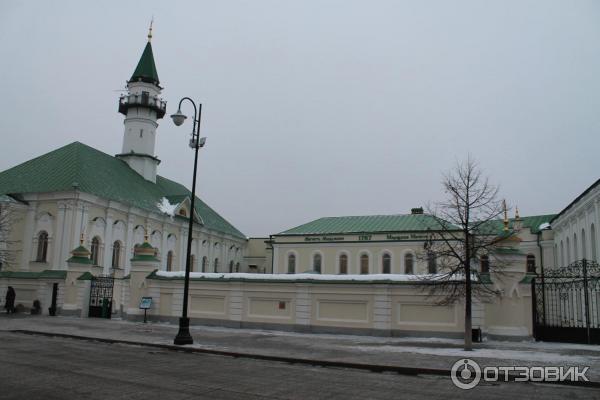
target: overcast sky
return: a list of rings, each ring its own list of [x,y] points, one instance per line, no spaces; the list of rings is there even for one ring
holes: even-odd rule
[[[148,23],[155,16],[153,50],[169,114],[183,95],[204,103],[202,128],[208,144],[200,153],[198,195],[248,236],[269,235],[323,216],[397,214],[442,198],[441,174],[471,152],[511,204],[518,205],[522,215],[558,212],[600,176],[600,1],[310,1],[236,1],[0,2],[0,105],[0,171],[77,140],[110,154],[121,152],[124,117],[117,112],[118,93],[132,73],[145,46]],[[159,174],[191,186],[192,151],[186,146],[191,124],[177,129],[169,119],[163,119],[157,133],[157,155],[161,160]]]

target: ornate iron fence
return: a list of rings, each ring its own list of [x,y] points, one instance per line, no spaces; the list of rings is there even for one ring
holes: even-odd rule
[[[533,329],[536,340],[600,344],[600,265],[594,261],[583,259],[561,268],[548,269],[541,275],[532,280]]]

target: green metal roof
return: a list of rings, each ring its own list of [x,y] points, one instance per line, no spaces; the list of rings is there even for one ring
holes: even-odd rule
[[[67,271],[65,270],[45,270],[40,272],[26,271],[0,271],[0,278],[19,279],[65,279]]]
[[[154,60],[152,48],[151,43],[148,41],[136,68],[133,74],[130,79],[130,81],[134,81],[141,80],[145,82],[153,83],[157,85],[159,84],[159,80]]]
[[[376,233],[377,232],[408,232],[432,230],[440,230],[440,224],[431,215],[423,214],[401,214],[397,215],[350,216],[340,217],[324,217],[285,231],[277,235],[301,235],[324,234]]]
[[[521,217],[521,222],[522,228],[529,228],[533,234],[538,234],[540,231],[539,226],[545,223],[549,223],[555,216],[555,214],[549,214],[545,215],[541,215]],[[490,221],[480,226],[479,231],[483,233],[492,234],[496,234],[501,235],[504,231],[504,224],[502,219]],[[509,230],[512,231],[514,226],[515,219],[511,218],[509,221]]]
[[[81,191],[157,213],[162,213],[157,206],[162,197],[169,199],[191,197],[191,192],[182,185],[158,175],[155,184],[146,180],[123,161],[79,142],[74,142],[21,164],[0,173],[0,194],[14,195],[29,193],[72,191],[75,186]],[[207,228],[240,238],[246,238],[243,234],[200,199],[196,197],[195,208]]]

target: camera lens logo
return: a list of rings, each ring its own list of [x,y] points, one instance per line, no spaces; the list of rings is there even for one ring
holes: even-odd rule
[[[470,359],[459,359],[453,366],[451,370],[451,377],[452,381],[456,387],[467,390],[475,387],[481,381],[481,368],[476,362]]]

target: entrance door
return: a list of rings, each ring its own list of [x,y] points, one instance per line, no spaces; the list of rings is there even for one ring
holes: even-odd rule
[[[93,277],[91,281],[90,300],[88,317],[106,318],[111,319],[112,307],[112,302],[114,281],[114,277]]]

